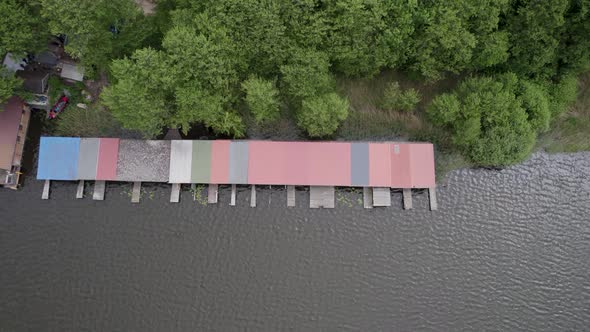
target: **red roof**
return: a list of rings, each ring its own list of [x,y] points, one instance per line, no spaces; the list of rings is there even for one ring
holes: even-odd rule
[[[19,97],[13,95],[2,107],[3,109],[0,113],[0,169],[10,170],[12,167],[18,132],[21,119],[22,116],[23,102]]]

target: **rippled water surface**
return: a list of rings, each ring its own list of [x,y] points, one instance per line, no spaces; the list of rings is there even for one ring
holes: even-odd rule
[[[452,173],[438,189],[439,211],[429,212],[426,192],[414,192],[414,211],[401,210],[401,193],[393,192],[393,208],[363,210],[360,192],[339,191],[335,210],[309,210],[305,189],[298,191],[297,208],[287,209],[285,188],[264,188],[258,191],[258,208],[248,208],[249,188],[240,188],[237,207],[229,207],[229,188],[223,188],[218,206],[204,206],[193,200],[189,191],[182,192],[181,204],[168,203],[170,187],[162,185],[147,186],[140,205],[130,204],[131,184],[109,184],[105,201],[75,200],[76,183],[52,184],[51,200],[41,201],[42,183],[29,178],[21,192],[0,190],[0,331],[79,331],[316,330],[422,330],[441,331],[472,330],[589,331],[590,320],[590,153],[563,155],[538,154],[524,164],[501,171],[463,170]]]

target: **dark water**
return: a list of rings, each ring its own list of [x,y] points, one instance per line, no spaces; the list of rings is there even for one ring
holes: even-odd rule
[[[401,193],[393,193],[394,208],[363,210],[360,192],[338,192],[335,210],[308,210],[306,191],[298,192],[298,207],[287,210],[285,189],[276,188],[259,190],[257,209],[248,208],[248,188],[241,188],[237,207],[229,207],[229,189],[222,191],[219,205],[206,207],[192,200],[190,191],[183,192],[181,204],[168,204],[169,186],[148,186],[139,206],[129,203],[130,184],[113,184],[108,187],[106,201],[75,200],[75,183],[52,185],[52,200],[41,201],[42,183],[29,179],[23,191],[0,190],[0,331],[112,331],[289,330],[514,331],[590,331],[590,153],[566,155],[538,154],[525,164],[502,171],[464,170],[453,173],[438,191],[440,211],[430,213],[426,193],[414,193],[414,211],[401,210]]]

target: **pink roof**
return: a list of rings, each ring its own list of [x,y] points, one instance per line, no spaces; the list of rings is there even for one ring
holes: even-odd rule
[[[249,172],[248,183],[257,184],[313,185],[349,186],[351,181],[350,143],[326,142],[281,142],[259,141],[249,141]]]
[[[391,187],[396,188],[412,188],[412,182],[411,178],[412,174],[409,161],[410,159],[410,145],[403,143],[392,143],[391,146]]]
[[[99,138],[99,147],[96,178],[98,180],[115,180],[117,175],[117,166],[119,143],[119,138]]]
[[[412,188],[429,188],[435,186],[435,182],[434,153],[432,144],[411,144],[410,165],[412,172]]]
[[[211,162],[210,179],[210,183],[219,184],[227,184],[229,180],[229,152],[230,140],[216,140],[212,142],[211,149]]]
[[[2,106],[3,110],[0,110],[0,168],[8,170],[12,168],[17,136],[22,115],[23,103],[21,99],[15,96],[13,96]]]
[[[390,144],[386,143],[369,143],[369,184],[373,187],[390,187],[391,181],[391,169]]]

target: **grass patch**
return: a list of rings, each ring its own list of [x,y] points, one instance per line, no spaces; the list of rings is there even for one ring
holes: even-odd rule
[[[56,119],[51,121],[53,126],[53,131],[54,135],[61,136],[88,137],[120,137],[122,133],[122,129],[117,121],[113,117],[111,113],[97,106],[90,106],[87,110],[81,109],[73,105],[69,105],[64,112],[59,115]]]
[[[54,105],[61,96],[65,94],[69,94],[69,102],[70,106],[85,102],[82,92],[84,89],[84,83],[78,82],[72,84],[66,83],[57,76],[51,75],[48,82],[49,90],[49,97],[50,105]]]
[[[566,152],[590,151],[590,71],[580,77],[579,82],[579,86],[578,97],[576,101],[567,112],[559,116],[555,121],[550,132],[544,135],[539,138],[538,146],[551,153]]]

